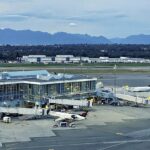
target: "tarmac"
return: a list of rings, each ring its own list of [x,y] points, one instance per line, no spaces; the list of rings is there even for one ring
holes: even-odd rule
[[[137,121],[141,123],[141,121],[150,119],[150,108],[138,108],[126,106],[121,107],[111,106],[94,106],[92,111],[90,111],[88,115],[86,120],[78,122],[76,122],[76,126],[75,128],[53,128],[54,123],[53,119],[35,120],[26,121],[18,120],[13,120],[11,124],[6,124],[2,122],[0,122],[0,140],[1,146],[9,144],[13,142],[22,142],[32,142],[33,137],[34,138],[48,138],[53,137],[50,139],[57,138],[58,132],[65,132],[66,135],[71,132],[73,132],[71,129],[75,130],[74,132],[81,131],[84,133],[85,129],[87,133],[88,129],[92,127],[93,127],[92,130],[94,130],[98,127],[99,128],[108,127],[108,125],[110,125],[115,124],[115,126],[113,125],[112,128],[109,128],[109,133],[114,132],[118,133],[117,137],[122,135],[122,131],[124,131],[124,129],[120,131],[117,131],[117,127],[119,130],[123,124],[124,125],[128,122],[133,122]],[[140,131],[136,130],[135,126],[137,126],[137,124],[132,124],[133,126],[130,132],[129,128],[124,135],[128,137],[135,138],[149,137],[150,135],[150,128],[148,128],[148,124],[146,128],[145,129],[145,124],[143,124],[143,129],[140,125]],[[97,136],[92,133],[93,137]],[[84,140],[86,140],[85,136],[84,135]],[[117,135],[113,135],[114,138]],[[121,124],[120,126],[118,125]]]
[[[55,136],[55,135],[51,129],[50,131],[50,123],[52,126],[52,122],[49,120],[44,120],[20,121],[16,121],[16,120],[9,124],[8,124],[0,122],[0,145],[2,145],[2,143],[14,142],[29,141],[30,141],[30,137],[44,137]]]

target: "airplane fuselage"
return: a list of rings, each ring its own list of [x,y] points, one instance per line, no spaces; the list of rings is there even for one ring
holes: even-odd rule
[[[49,115],[60,118],[65,119],[75,120],[78,121],[83,120],[86,118],[77,114],[72,114],[61,112],[50,111],[49,114]]]
[[[128,90],[130,91],[135,92],[149,92],[150,91],[150,87],[132,87]]]

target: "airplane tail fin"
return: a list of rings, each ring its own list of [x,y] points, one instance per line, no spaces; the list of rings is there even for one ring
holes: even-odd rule
[[[80,114],[78,115],[85,117],[87,116],[88,112],[89,111],[86,111]]]

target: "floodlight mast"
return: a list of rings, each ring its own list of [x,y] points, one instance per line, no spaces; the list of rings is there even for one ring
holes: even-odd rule
[[[114,72],[114,91],[115,97],[115,101],[117,101],[116,96],[116,90],[117,82],[116,73],[117,69],[117,65],[115,64],[113,68]]]

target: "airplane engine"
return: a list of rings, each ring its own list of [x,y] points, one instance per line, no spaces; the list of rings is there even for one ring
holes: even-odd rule
[[[72,117],[74,120],[78,117],[75,115],[71,115],[71,119]]]

